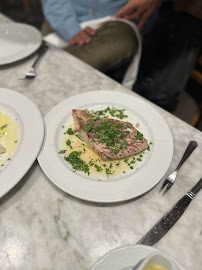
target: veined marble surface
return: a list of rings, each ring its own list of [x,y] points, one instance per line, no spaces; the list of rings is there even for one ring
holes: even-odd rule
[[[73,197],[61,191],[50,182],[44,174],[36,161],[30,170],[17,186],[0,200],[0,269],[5,270],[70,270],[88,270],[95,261],[107,252],[122,245],[135,244],[161,217],[179,199],[202,177],[202,133],[188,125],[184,122],[156,106],[152,105],[160,112],[167,122],[172,132],[174,143],[174,155],[168,173],[172,172],[180,160],[189,141],[196,140],[199,145],[181,169],[176,182],[170,191],[163,197],[158,194],[161,183],[139,198],[122,203],[112,204],[99,204],[86,202]],[[34,80],[24,81],[17,79],[22,78],[33,62],[36,56],[32,56],[20,62],[0,68],[0,87],[12,89],[23,94],[32,100],[38,107],[43,116],[54,106],[66,98],[75,94],[95,90],[114,90],[133,94],[119,84],[70,55],[62,51],[50,48],[41,60],[37,68],[38,75]],[[183,215],[171,230],[154,246],[166,252],[177,259],[186,269],[202,270],[202,190],[196,197]],[[0,22],[8,20],[0,14]]]

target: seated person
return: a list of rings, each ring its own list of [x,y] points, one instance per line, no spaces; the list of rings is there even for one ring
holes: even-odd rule
[[[124,73],[136,52],[137,51],[138,43],[136,33],[130,25],[120,20],[118,21],[112,21],[104,23],[100,28],[96,30],[90,27],[87,27],[81,30],[80,23],[91,20],[105,17],[111,15],[115,15],[116,17],[134,21],[139,20],[139,27],[142,28],[144,24],[151,15],[158,7],[161,1],[162,0],[93,0],[89,1],[77,0],[62,0],[58,1],[52,0],[42,0],[42,4],[45,17],[47,21],[44,25],[42,31],[44,35],[54,31],[70,44],[65,49],[66,51],[79,58],[90,65],[107,74],[111,75],[116,79],[116,75],[113,75],[114,72],[119,74],[117,80],[121,81]],[[132,14],[130,14],[130,10],[132,10]]]

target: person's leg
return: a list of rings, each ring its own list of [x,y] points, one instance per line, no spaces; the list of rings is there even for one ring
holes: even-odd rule
[[[90,44],[81,47],[77,45],[75,46],[69,46],[65,48],[66,51],[82,60],[83,61],[97,69],[105,73],[111,73],[124,67],[129,64],[137,50],[138,44],[137,38],[135,33],[131,26],[123,22],[116,21],[106,23],[97,30],[96,35],[92,37],[92,41]]]
[[[55,31],[51,28],[51,27],[47,20],[45,20],[42,26],[41,31],[43,36],[45,36]]]

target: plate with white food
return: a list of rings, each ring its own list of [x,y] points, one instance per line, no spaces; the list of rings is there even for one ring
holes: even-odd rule
[[[13,188],[23,177],[36,159],[42,145],[44,133],[44,126],[43,119],[38,109],[33,102],[23,95],[15,91],[3,88],[0,88],[0,198]]]
[[[34,27],[30,25],[20,23],[16,23],[10,22],[12,23],[0,23],[0,49],[1,47],[0,54],[0,65],[3,65],[12,63],[25,58],[35,52],[40,46],[42,42],[42,36],[40,32]]]
[[[107,203],[119,202],[131,199],[139,196],[151,189],[160,181],[168,169],[172,159],[173,151],[173,142],[170,130],[165,120],[149,103],[134,95],[111,91],[92,91],[70,97],[54,107],[45,117],[46,134],[43,146],[38,158],[39,163],[42,169],[49,179],[58,187],[69,194],[88,201]]]

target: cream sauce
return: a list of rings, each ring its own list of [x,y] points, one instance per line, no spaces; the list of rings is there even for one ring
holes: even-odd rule
[[[147,265],[147,266],[142,269],[144,270],[169,270],[167,268],[161,265],[157,264],[151,264]]]
[[[140,153],[129,158],[112,161],[103,161],[100,156],[96,153],[84,142],[78,138],[75,134],[73,135],[65,134],[68,129],[68,128],[72,128],[73,132],[75,130],[74,123],[73,123],[68,126],[63,128],[64,132],[62,139],[61,150],[65,150],[66,151],[64,155],[64,156],[68,156],[72,151],[81,151],[82,153],[80,157],[86,164],[93,163],[95,164],[90,166],[89,164],[90,174],[92,176],[103,178],[119,175],[125,175],[125,174],[133,169],[135,169],[136,163],[140,162],[142,162],[137,160],[137,158],[142,159],[144,154]],[[67,143],[65,142],[69,140],[71,141],[71,147],[66,144]],[[98,165],[99,166],[101,171],[98,171],[96,167],[94,165]]]
[[[12,155],[16,149],[18,143],[19,131],[19,127],[17,121],[7,114],[2,111],[0,111],[0,143],[6,150],[6,152],[0,155],[0,168],[2,168],[10,159]]]

